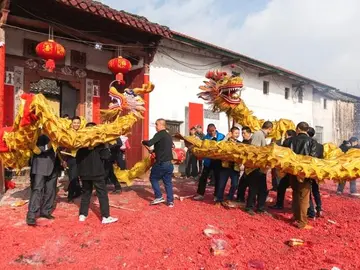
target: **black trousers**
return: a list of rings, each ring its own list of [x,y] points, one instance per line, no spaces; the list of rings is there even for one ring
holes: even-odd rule
[[[200,174],[202,172],[203,166],[203,161],[202,160],[198,160],[198,173]]]
[[[108,182],[114,185],[115,190],[120,190],[122,189],[120,184],[117,179],[114,173],[113,164],[113,163],[109,161],[105,161],[104,165],[105,171],[105,183],[109,183]]]
[[[81,188],[78,176],[77,169],[76,159],[69,159],[68,166],[69,167],[68,172],[69,181],[68,192],[68,200],[72,200],[75,197],[77,197],[81,195]]]
[[[283,207],[284,205],[284,201],[286,190],[286,189],[290,187],[290,177],[289,175],[285,175],[280,181],[277,190],[277,198],[276,205],[280,207]]]
[[[254,207],[253,203],[256,198],[257,201],[257,209],[261,211],[265,209],[266,198],[268,193],[267,190],[266,174],[260,171],[260,169],[256,169],[256,170],[252,172],[248,175],[249,179],[249,191],[246,205],[246,209],[250,209]]]
[[[82,180],[83,186],[83,194],[81,198],[81,202],[79,214],[81,215],[88,216],[88,212],[91,198],[93,189],[94,186],[95,188],[100,206],[101,215],[106,218],[109,217],[109,200],[106,185],[104,180]]]
[[[198,187],[197,192],[198,194],[204,196],[208,179],[209,176],[211,171],[213,172],[215,181],[215,188],[214,195],[216,195],[218,190],[218,186],[220,179],[221,160],[212,160],[209,167],[204,166],[202,172],[202,173],[199,179]]]
[[[193,176],[191,177],[196,177],[198,174],[198,162],[196,156],[191,153],[189,153],[187,157],[188,158],[187,162],[186,171],[186,176],[188,177]]]
[[[239,183],[237,193],[237,201],[244,202],[245,202],[245,196],[246,190],[249,186],[249,180],[248,176],[244,172],[241,177],[239,181]]]
[[[117,158],[116,162],[118,166],[121,170],[126,170],[126,158],[125,151],[120,151]]]
[[[41,215],[49,215],[52,213],[55,200],[56,196],[56,189],[57,183],[58,173],[55,169],[54,172],[50,176],[36,175],[31,175],[31,193],[28,208],[27,218],[35,218],[39,210]]]
[[[322,203],[320,194],[319,185],[316,181],[312,180],[311,186],[312,185],[310,196],[310,205],[308,211],[308,216],[310,217],[314,217],[316,213],[315,214],[315,210],[314,203],[312,198],[313,196],[315,201],[316,207],[316,211],[318,212],[322,211]]]

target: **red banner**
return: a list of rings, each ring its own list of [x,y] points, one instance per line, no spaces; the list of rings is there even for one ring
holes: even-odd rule
[[[189,129],[194,126],[199,125],[203,127],[204,116],[203,105],[204,104],[193,103],[189,103],[189,113],[188,118],[189,122]]]
[[[4,93],[5,91],[4,99],[4,103],[5,105],[3,109],[4,117],[4,126],[11,126],[13,125],[14,117],[14,86],[5,84]]]
[[[93,122],[97,123],[98,125],[100,122],[100,96],[93,96]]]

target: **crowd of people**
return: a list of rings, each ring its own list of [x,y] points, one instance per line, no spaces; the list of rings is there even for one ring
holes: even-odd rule
[[[309,218],[323,217],[323,212],[320,192],[318,183],[312,179],[308,179],[300,180],[295,176],[287,174],[279,180],[277,170],[268,170],[256,169],[247,174],[243,165],[219,160],[203,159],[203,170],[199,172],[197,193],[193,199],[198,201],[203,200],[207,183],[214,183],[215,186],[213,195],[215,203],[223,203],[226,197],[227,201],[235,201],[244,204],[246,212],[251,215],[260,214],[270,215],[267,211],[265,207],[269,192],[267,185],[267,176],[270,171],[272,178],[272,186],[271,190],[277,191],[276,204],[269,206],[270,209],[281,210],[284,208],[284,201],[287,188],[291,187],[293,192],[292,206],[294,225],[302,229],[311,229],[307,222]],[[197,136],[203,140],[210,140],[219,141],[226,140],[238,143],[250,144],[258,146],[266,146],[267,142],[266,137],[272,132],[273,124],[267,120],[263,125],[261,130],[252,132],[250,128],[245,126],[241,128],[242,141],[239,141],[240,131],[239,127],[232,127],[226,136],[217,131],[214,124],[209,124],[207,128],[207,134],[202,134],[201,127],[197,126],[190,129],[190,136]],[[300,122],[295,129],[287,131],[283,142],[271,141],[284,147],[291,148],[296,154],[310,156],[318,158],[323,158],[324,152],[324,146],[315,140],[315,129],[311,127],[305,122]],[[190,147],[187,152],[186,169],[186,176],[194,178],[198,171],[196,164],[197,160]],[[352,137],[340,146],[343,152],[347,152],[350,148],[359,148],[359,141],[357,137]],[[356,178],[350,182],[350,191],[352,196],[360,196],[356,191]],[[340,194],[344,191],[345,182],[339,183],[337,193]],[[227,196],[224,196],[225,188],[230,178],[230,187]]]
[[[42,134],[38,139],[37,143],[40,153],[33,155],[30,161],[31,169],[31,192],[26,220],[28,225],[36,225],[36,220],[37,216],[49,219],[54,219],[52,213],[56,195],[57,180],[60,175],[61,171],[66,171],[68,176],[69,182],[67,189],[67,198],[69,203],[73,203],[74,199],[81,196],[81,203],[79,213],[79,221],[84,222],[87,216],[92,193],[94,187],[99,201],[103,224],[116,222],[117,218],[111,217],[109,211],[109,201],[108,197],[107,184],[112,184],[114,188],[113,194],[121,194],[121,186],[114,173],[113,165],[115,164],[122,169],[126,169],[126,151],[131,148],[127,136],[120,136],[113,145],[108,143],[99,145],[93,149],[87,148],[82,148],[77,151],[71,151],[71,149],[59,148],[55,153],[50,140],[46,135]],[[71,119],[71,128],[76,131],[80,129],[82,125],[80,117],[76,116]],[[90,128],[97,125],[91,122],[85,125]],[[69,118],[66,114],[63,118]]]
[[[103,224],[114,223],[118,219],[110,216],[107,184],[115,185],[113,193],[117,194],[121,193],[121,187],[114,173],[113,167],[114,163],[122,169],[126,168],[125,158],[126,152],[130,147],[127,136],[121,136],[112,144],[102,144],[92,149],[88,148],[82,148],[73,153],[70,149],[59,149],[56,153],[52,148],[50,139],[43,134],[38,139],[37,146],[40,150],[41,154],[34,154],[31,160],[31,195],[26,221],[28,225],[36,225],[36,218],[38,214],[43,218],[53,219],[52,211],[56,195],[57,178],[61,169],[66,169],[69,178],[68,195],[68,202],[72,202],[77,197],[81,196],[81,202],[79,212],[79,221],[84,222],[88,215],[88,210],[94,187],[99,201]],[[197,194],[192,198],[196,201],[204,200],[206,185],[214,185],[214,191],[213,195],[215,203],[222,204],[226,201],[235,201],[244,204],[246,212],[251,215],[260,214],[271,215],[267,212],[266,205],[269,192],[267,185],[267,176],[271,170],[273,190],[277,191],[276,204],[268,207],[278,210],[283,210],[286,189],[291,187],[293,194],[292,204],[294,225],[302,229],[312,229],[307,223],[308,218],[322,217],[323,213],[318,182],[311,179],[300,180],[295,176],[287,174],[283,178],[277,179],[277,170],[255,168],[246,174],[246,169],[242,164],[207,158],[200,161],[192,152],[192,146],[188,146],[186,161],[186,177],[198,180]],[[174,200],[172,179],[174,170],[173,159],[173,152],[174,144],[171,136],[166,128],[166,120],[158,119],[155,124],[156,133],[152,139],[141,142],[151,152],[155,152],[155,161],[151,169],[149,180],[153,189],[155,197],[149,204],[154,205],[165,203],[170,207],[174,207]],[[254,132],[248,127],[232,127],[226,136],[217,131],[215,124],[208,124],[205,135],[200,125],[190,128],[190,136],[195,136],[202,140],[211,140],[219,142],[225,140],[237,143],[249,144],[262,147],[267,145],[267,137],[272,132],[273,126],[272,122],[266,120],[260,130]],[[297,154],[319,158],[323,158],[324,146],[315,140],[315,130],[305,122],[300,122],[295,129],[287,131],[283,142],[272,142],[289,148]],[[345,141],[340,148],[345,152],[352,148],[359,148],[359,140],[353,136],[349,141]],[[71,128],[76,131],[82,127],[81,118],[73,117]],[[356,192],[356,179],[350,182],[350,191],[355,196],[359,196]],[[159,180],[163,181],[166,193],[166,200],[162,195]],[[345,183],[340,183],[337,191],[339,195],[343,192]],[[225,195],[226,186],[230,178],[230,185],[229,192]],[[92,128],[96,123],[87,123],[86,127]],[[240,142],[240,133],[242,138]]]

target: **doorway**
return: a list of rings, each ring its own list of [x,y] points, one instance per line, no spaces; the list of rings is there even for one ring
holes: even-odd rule
[[[76,111],[79,103],[79,91],[70,85],[69,82],[50,79],[41,79],[36,82],[30,83],[30,92],[36,94],[41,93],[46,97],[50,104],[53,110],[55,115],[62,116],[66,114],[71,118],[76,115]]]

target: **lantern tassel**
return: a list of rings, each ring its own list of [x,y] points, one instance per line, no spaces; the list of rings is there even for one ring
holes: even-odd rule
[[[49,59],[46,61],[45,68],[46,68],[48,72],[53,72],[53,71],[55,68],[55,61],[51,59]]]
[[[117,75],[116,73],[116,81],[121,85],[125,85],[125,82],[123,78],[123,74],[122,73],[118,73]]]

